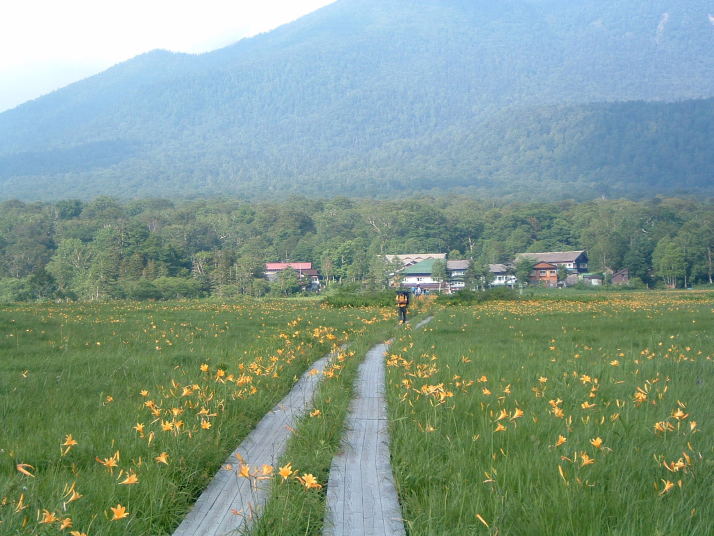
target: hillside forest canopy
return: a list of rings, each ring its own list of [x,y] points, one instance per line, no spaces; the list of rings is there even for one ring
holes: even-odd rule
[[[205,54],[194,55],[155,50],[0,114],[0,199],[44,200],[79,198],[88,201],[102,195],[130,198],[220,196],[272,200],[292,195],[390,198],[416,191],[421,195],[464,195],[506,198],[513,202],[666,196],[714,195],[714,70],[712,9],[711,0],[511,0],[503,2],[464,0],[341,0],[278,29]]]
[[[386,288],[390,268],[379,255],[424,252],[447,252],[450,259],[473,259],[475,265],[511,262],[517,252],[558,251],[586,249],[592,271],[628,269],[635,284],[687,286],[712,283],[714,242],[714,201],[659,198],[638,202],[626,200],[509,204],[458,197],[428,197],[378,201],[341,198],[318,200],[297,197],[278,202],[253,202],[225,199],[174,202],[166,199],[147,199],[122,202],[105,196],[86,202],[75,200],[25,203],[17,200],[0,202],[0,301],[46,300],[167,299],[209,296],[230,297],[241,295],[287,295],[301,291],[294,281],[280,279],[270,284],[263,275],[264,263],[277,261],[312,262],[328,284],[349,283],[365,289]]]

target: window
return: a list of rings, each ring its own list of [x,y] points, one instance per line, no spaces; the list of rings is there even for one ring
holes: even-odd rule
[[[546,276],[547,272],[546,270],[540,270],[540,275],[542,276]]]

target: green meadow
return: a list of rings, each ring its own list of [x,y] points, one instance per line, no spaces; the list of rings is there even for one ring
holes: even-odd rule
[[[358,365],[371,345],[393,337],[387,360],[392,462],[408,535],[520,534],[659,534],[704,535],[713,533],[714,444],[711,433],[714,294],[697,292],[550,294],[527,299],[452,306],[430,305],[434,320],[421,330],[398,327],[392,307],[327,307],[313,300],[249,300],[227,304],[207,302],[20,305],[0,308],[0,534],[143,535],[169,535],[227,456],[316,359],[333,350],[338,352],[316,393],[313,410],[297,426],[283,458],[270,475],[275,484],[264,514],[250,533],[257,535],[321,534],[330,461],[338,450]],[[296,477],[313,475],[313,485]]]
[[[706,535],[714,533],[714,445],[711,426],[714,362],[714,296],[710,293],[601,294],[595,299],[552,299],[491,303],[473,307],[445,307],[420,333],[405,333],[395,341],[388,357],[389,405],[392,424],[392,462],[409,535],[507,534],[512,535],[618,535],[649,534]]]
[[[170,534],[229,453],[267,411],[280,400],[309,365],[337,345],[370,339],[392,313],[379,308],[329,309],[314,301],[249,301],[228,305],[199,302],[149,304],[45,305],[10,306],[0,310],[0,411],[3,432],[0,438],[0,534],[24,534],[151,535]]]

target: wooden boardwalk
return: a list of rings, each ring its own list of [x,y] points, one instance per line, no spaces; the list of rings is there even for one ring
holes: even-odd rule
[[[266,465],[275,466],[285,450],[287,442],[296,423],[312,406],[315,389],[322,376],[322,372],[332,355],[328,355],[314,363],[312,368],[304,374],[285,398],[259,422],[257,426],[238,447],[226,462],[235,468],[231,471],[220,469],[184,520],[174,532],[174,536],[220,536],[242,534],[258,516],[269,495],[270,479],[254,482],[236,475],[239,464],[236,458],[237,453],[251,468]]]
[[[356,397],[352,400],[342,450],[332,461],[327,490],[327,506],[323,536],[399,536],[406,535],[390,462],[388,427],[385,392],[385,354],[388,348],[388,344],[381,344],[372,348],[360,366]],[[416,329],[420,328],[432,319],[430,317],[417,324]]]

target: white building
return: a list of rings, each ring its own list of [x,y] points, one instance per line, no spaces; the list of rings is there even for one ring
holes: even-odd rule
[[[516,276],[508,273],[508,269],[506,265],[502,264],[489,264],[489,271],[491,274],[492,278],[489,284],[492,286],[505,286],[512,287],[516,285]]]

